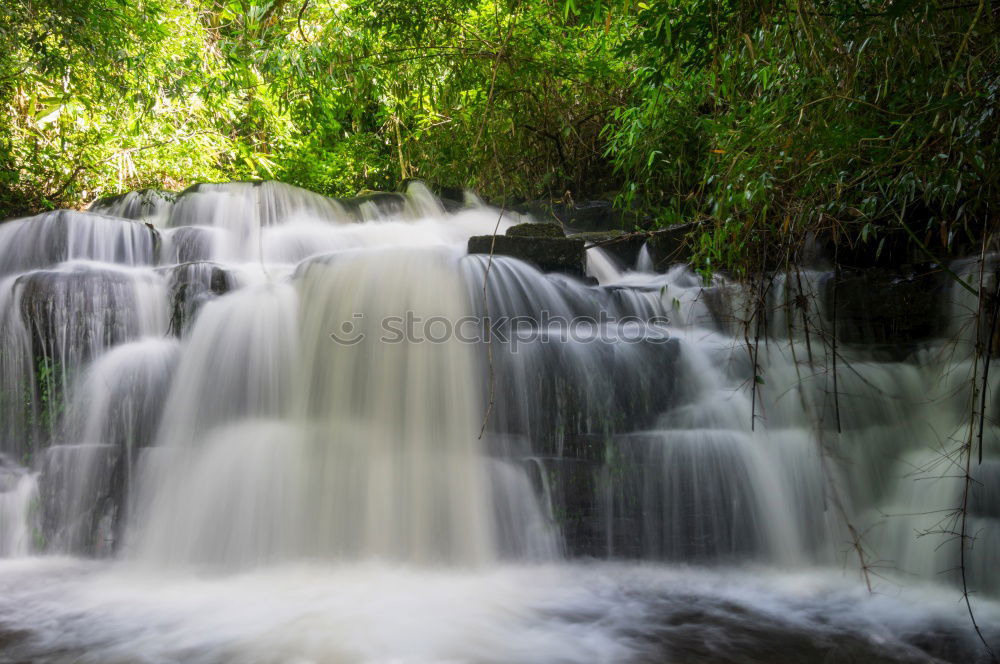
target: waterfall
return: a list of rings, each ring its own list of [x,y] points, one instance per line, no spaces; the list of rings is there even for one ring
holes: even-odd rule
[[[411,652],[376,650],[345,631],[336,644],[275,635],[313,634],[297,601],[325,616],[347,615],[341,601],[397,615],[363,593],[352,569],[391,601],[406,603],[372,578],[388,578],[439,603],[425,618],[415,605],[396,624],[420,660],[588,662],[588,646],[610,661],[654,661],[682,627],[686,603],[708,602],[694,623],[785,638],[766,611],[790,614],[815,601],[812,636],[829,620],[879,652],[926,653],[913,634],[924,613],[890,626],[855,593],[864,574],[881,590],[913,585],[915,593],[954,593],[959,583],[956,511],[967,491],[962,446],[969,436],[977,329],[970,323],[977,304],[956,284],[934,286],[943,311],[899,343],[899,329],[871,323],[877,303],[864,278],[805,268],[748,285],[717,276],[708,282],[682,265],[658,274],[646,247],[633,270],[597,248],[587,249],[587,279],[547,273],[509,256],[466,255],[466,241],[525,220],[487,206],[473,196],[445,207],[425,186],[338,201],[274,181],[197,185],[176,195],[148,190],[96,202],[88,212],[58,211],[0,224],[0,559],[0,590],[59,614],[60,602],[24,589],[14,570],[77,601],[100,581],[81,559],[112,558],[114,596],[143,615],[126,579],[155,597],[176,597],[156,580],[164,575],[219,607],[219,639],[243,629],[224,622],[229,587],[249,605],[256,590],[289,582],[284,627],[259,641],[261,661],[281,661],[289,651],[324,660],[404,657]],[[1000,437],[995,423],[1000,370],[989,374],[982,464],[972,464],[968,498],[966,582],[986,616],[998,616],[996,567],[1000,532]],[[426,625],[432,620],[476,626],[484,642],[454,651]],[[122,657],[86,629],[66,636],[71,647]],[[966,630],[935,608],[930,614],[969,653]],[[537,652],[513,648],[532,621],[538,621]],[[148,652],[182,659],[168,639],[152,640]],[[977,261],[960,261],[952,269],[970,282],[979,278]],[[0,627],[20,609],[0,598]],[[182,629],[177,642],[194,654],[201,647]],[[272,616],[246,615],[246,625],[271,625]],[[40,562],[42,553],[69,556],[73,563]],[[189,620],[157,614],[149,619],[164,626]],[[113,630],[131,617],[103,614]],[[497,599],[495,606],[476,604],[482,591]],[[75,581],[45,571],[60,564]],[[467,617],[446,606],[475,606]],[[323,594],[302,580],[314,573]]]
[[[39,532],[37,514],[38,488],[36,475],[19,468],[5,457],[0,455],[0,557],[15,557],[27,555],[36,547],[35,538]]]

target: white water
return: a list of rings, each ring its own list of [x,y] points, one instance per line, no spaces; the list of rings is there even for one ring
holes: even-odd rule
[[[766,335],[744,334],[746,295],[720,279],[708,288],[682,267],[665,274],[623,272],[598,248],[587,251],[594,287],[505,257],[463,256],[466,239],[519,221],[477,204],[449,215],[421,185],[402,195],[337,202],[277,183],[198,186],[176,200],[135,194],[98,206],[151,224],[82,213],[53,213],[0,225],[0,453],[0,557],[0,644],[11,642],[12,661],[622,662],[641,661],[811,661],[827,653],[920,662],[926,653],[957,662],[981,652],[958,602],[954,509],[961,497],[963,466],[951,455],[968,431],[970,303],[953,293],[948,334],[899,357],[861,346],[840,347],[836,400],[820,272],[775,284]],[[978,536],[966,566],[981,624],[995,637],[1000,504],[1000,435],[988,425],[984,464],[975,468],[968,529]],[[461,322],[524,316],[510,344],[434,339]],[[799,294],[808,298],[809,337],[797,309],[782,306]],[[113,562],[23,557],[41,553],[119,558]],[[408,311],[419,339],[400,340]],[[582,565],[581,556],[637,562]],[[861,559],[877,594],[865,596]],[[864,534],[860,559],[849,528]]]
[[[378,565],[275,567],[237,576],[201,577],[167,572],[152,576],[145,570],[60,559],[0,561],[0,610],[7,631],[25,630],[34,636],[1,654],[0,661],[65,662],[123,664],[130,662],[209,664],[225,663],[424,664],[439,662],[550,664],[771,661],[818,662],[833,644],[843,651],[826,661],[934,662],[917,645],[960,634],[944,651],[961,657],[976,650],[950,595],[930,587],[913,588],[905,600],[892,594],[867,595],[863,587],[847,585],[839,574],[815,571],[781,574],[761,569],[721,570],[675,569],[607,564],[491,568],[486,571],[434,570]],[[981,610],[980,619],[996,626],[1000,613],[993,607]]]
[[[10,558],[28,555],[32,549],[39,525],[37,517],[38,494],[37,477],[33,474],[12,466],[7,460],[0,456],[0,558]]]

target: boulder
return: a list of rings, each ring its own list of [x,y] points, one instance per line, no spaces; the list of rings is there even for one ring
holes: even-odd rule
[[[38,270],[26,273],[16,280],[15,288],[20,295],[20,313],[25,324],[31,332],[33,353],[36,358],[58,358],[80,365],[104,349],[134,339],[142,331],[137,310],[136,278],[124,271],[85,266],[59,270]]]
[[[585,276],[586,268],[585,242],[578,238],[547,237],[503,236],[472,236],[468,243],[468,254],[490,254],[514,257],[533,264],[544,272],[559,272],[580,277]]]
[[[124,265],[146,265],[154,263],[160,238],[159,233],[150,225],[106,215],[72,210],[55,210],[31,217],[5,222],[0,230],[0,276],[49,266],[72,260],[87,260]]]
[[[89,207],[89,211],[135,220],[147,219],[165,215],[176,200],[177,194],[173,192],[156,189],[143,189],[122,194],[103,198],[94,201]]]
[[[688,235],[700,229],[700,224],[696,222],[691,222],[670,227],[652,232],[646,242],[654,268],[658,271],[666,271],[670,266],[680,263],[689,263],[693,252],[688,241]]]
[[[634,212],[621,210],[608,201],[601,200],[574,202],[546,200],[526,202],[512,207],[514,211],[531,216],[540,221],[554,221],[565,227],[580,231],[600,231],[629,229],[634,227],[642,220]]]
[[[170,289],[170,302],[171,308],[170,331],[173,335],[181,336],[191,323],[204,303],[230,291],[233,286],[233,280],[227,271],[214,263],[206,262],[193,262],[180,265],[172,269]]]
[[[539,469],[546,474],[553,517],[563,536],[567,553],[573,557],[606,557],[608,550],[605,517],[602,507],[602,483],[605,471],[601,462],[574,458],[543,457],[535,459]]]
[[[645,241],[645,236],[618,230],[619,231],[592,231],[572,234],[571,237],[583,239],[588,247],[597,247],[607,252],[622,265],[630,268],[636,265],[640,251]]]
[[[197,226],[186,226],[170,230],[167,238],[166,249],[160,253],[165,255],[166,262],[188,263],[211,260],[216,242],[219,236],[217,229]]]
[[[879,269],[861,271],[842,272],[838,279],[830,278],[822,285],[823,313],[828,323],[835,324],[838,342],[850,345],[880,346],[895,357],[905,357],[916,345],[929,341],[945,332],[947,317],[944,308],[947,292],[946,276],[939,269],[908,273]]]
[[[559,224],[545,222],[543,223],[525,223],[514,225],[507,229],[506,234],[507,237],[537,237],[560,238],[565,237],[565,233]]]
[[[379,192],[364,190],[354,197],[341,200],[340,203],[351,216],[358,220],[369,220],[394,217],[402,215],[406,209],[407,200],[405,194],[394,192]]]
[[[404,191],[410,181],[421,182],[436,196],[446,211],[450,213],[455,213],[467,207],[466,200],[466,192],[462,187],[452,186],[435,183],[424,183],[417,179],[411,179],[404,182],[401,187]]]

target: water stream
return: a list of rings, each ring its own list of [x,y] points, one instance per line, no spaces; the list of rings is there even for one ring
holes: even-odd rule
[[[966,487],[962,447],[969,434],[974,372],[975,302],[956,285],[942,288],[940,326],[912,346],[894,345],[830,311],[831,273],[818,268],[776,277],[766,290],[766,319],[749,325],[752,290],[718,277],[709,285],[682,266],[657,274],[646,250],[632,266],[590,248],[588,282],[539,270],[514,258],[465,254],[466,240],[525,220],[470,200],[451,213],[418,182],[405,193],[337,201],[275,182],[200,185],[175,196],[146,191],[98,202],[89,212],[57,211],[0,224],[0,662],[865,662],[989,661],[961,601],[956,511]],[[982,464],[972,463],[967,530],[976,537],[964,564],[983,636],[1000,646],[1000,436],[995,425],[1000,370],[990,375]],[[976,260],[952,268],[975,283],[981,276]]]

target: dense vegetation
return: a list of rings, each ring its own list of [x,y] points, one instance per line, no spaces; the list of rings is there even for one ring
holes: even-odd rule
[[[143,187],[181,188],[195,181],[274,177],[331,195],[352,195],[361,189],[391,189],[407,177],[474,189],[492,200],[614,197],[656,226],[702,220],[694,237],[703,266],[745,268],[767,255],[792,256],[806,234],[819,231],[849,242],[877,243],[893,228],[917,239],[932,253],[980,236],[996,216],[1000,75],[996,30],[1000,9],[988,1],[749,0],[218,0],[0,0],[0,218],[58,206],[81,206],[97,197]]]

